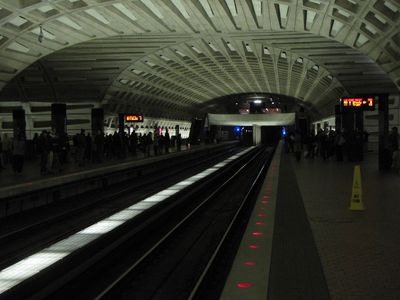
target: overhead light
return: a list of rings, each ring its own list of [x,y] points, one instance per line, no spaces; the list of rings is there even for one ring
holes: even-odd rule
[[[253,52],[253,51],[249,45],[250,44],[246,44],[245,46],[247,51],[249,52]]]
[[[228,48],[232,51],[237,51],[235,49],[230,42],[227,42],[227,44]]]
[[[130,19],[134,21],[138,20],[137,19],[133,14],[130,9],[129,9],[121,3],[116,3],[112,5]]]
[[[175,52],[181,56],[181,57],[185,57],[186,55],[177,49],[175,49]]]
[[[209,0],[199,0],[204,9],[208,16],[208,17],[213,18],[214,16],[214,14],[210,5],[208,1]]]
[[[57,20],[65,25],[66,25],[72,28],[77,30],[81,30],[82,28],[81,26],[72,20],[65,16],[60,16],[62,17],[57,18]]]
[[[218,52],[220,51],[210,42],[209,43],[208,42],[209,46],[213,51]]]
[[[238,14],[237,15],[237,10],[235,0],[225,0],[226,3],[232,15],[233,16],[237,16]]]
[[[171,60],[167,57],[161,54],[160,55],[160,56],[163,60],[168,61],[169,61]]]
[[[258,17],[262,16],[262,4],[261,0],[252,0],[254,10],[257,17]]]
[[[141,0],[143,4],[145,4],[158,18],[163,19],[163,16],[159,10],[154,4],[151,0]]]
[[[384,1],[384,6],[385,6],[391,10],[392,12],[396,13],[398,10],[398,8],[393,4],[389,1]]]
[[[9,21],[9,23],[15,26],[16,27],[20,27],[29,21],[23,17],[19,16]]]
[[[182,0],[171,0],[173,4],[174,4],[184,17],[184,18],[189,19],[190,17],[186,9],[181,1]]]
[[[155,64],[149,61],[145,61],[145,62],[148,66],[153,67],[155,66]]]
[[[91,16],[102,23],[108,25],[110,23],[108,19],[107,19],[101,14],[96,10],[92,8],[91,9],[87,9],[85,12],[89,15]]]
[[[261,104],[262,102],[262,100],[254,100],[253,102],[256,104]]]
[[[199,49],[192,45],[191,47],[196,53],[201,54],[203,53],[199,50]]]

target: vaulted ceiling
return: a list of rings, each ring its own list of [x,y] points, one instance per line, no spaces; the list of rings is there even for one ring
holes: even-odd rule
[[[322,115],[332,114],[332,104],[342,95],[365,93],[398,93],[400,85],[400,0],[117,0],[0,0],[0,101],[99,102],[112,112],[135,111],[154,116],[188,118],[214,99],[237,93],[260,92],[281,94],[296,98],[312,106]]]

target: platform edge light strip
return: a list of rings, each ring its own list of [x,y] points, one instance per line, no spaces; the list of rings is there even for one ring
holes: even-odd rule
[[[144,199],[139,202],[79,231],[64,239],[36,253],[31,255],[12,265],[0,271],[0,294],[5,292],[71,254],[73,252],[85,246],[91,242],[116,228],[153,206],[167,199],[187,187],[207,176],[215,172],[230,162],[240,157],[254,148],[254,146],[243,151],[238,154],[234,155],[199,173],[183,180],[173,185],[166,189]]]

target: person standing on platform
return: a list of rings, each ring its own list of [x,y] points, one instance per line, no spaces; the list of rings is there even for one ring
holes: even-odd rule
[[[296,158],[296,160],[298,163],[301,159],[302,145],[302,139],[300,131],[297,130],[295,133],[294,138],[294,150]]]
[[[44,129],[41,134],[38,138],[38,148],[38,152],[40,155],[40,171],[41,175],[46,175],[48,171],[47,169],[47,165],[49,152],[49,144],[47,132]]]
[[[394,169],[398,174],[400,170],[400,149],[399,151],[400,138],[397,127],[393,127],[390,134],[389,133],[388,142],[388,146],[392,156],[392,165]]]
[[[152,133],[150,132],[149,131],[145,138],[145,150],[146,148],[145,152],[147,157],[150,157],[150,149],[151,145],[153,142]]]
[[[40,154],[38,152],[38,140],[39,136],[38,133],[35,133],[33,139],[32,138],[33,150],[33,155],[36,159],[36,155]]]
[[[164,138],[163,134],[159,134],[158,147],[159,154],[162,155],[164,150]]]
[[[8,164],[10,162],[11,158],[12,143],[10,138],[8,136],[6,132],[3,137],[2,143],[3,145],[3,161],[4,165]]]
[[[104,149],[104,136],[100,129],[99,131],[98,129],[96,136],[95,134],[94,143],[94,147],[95,151],[94,156],[94,161],[98,163],[101,163],[103,159]]]
[[[368,152],[368,148],[369,134],[365,129],[363,132],[363,150],[364,152]]]
[[[335,140],[336,132],[332,129],[331,125],[330,128],[327,134],[327,139],[328,149],[327,154],[328,152],[328,158],[335,155]]]
[[[0,172],[3,168],[4,170],[3,155],[3,144],[1,139],[1,135],[0,137]]]
[[[335,138],[335,147],[336,157],[337,161],[343,161],[343,148],[346,142],[345,138],[343,134],[340,129],[338,129],[337,134]]]
[[[308,158],[314,159],[315,151],[315,147],[316,139],[314,134],[314,130],[311,130],[309,134],[306,137],[307,153],[305,157]]]
[[[47,160],[47,169],[49,173],[52,173],[53,167],[54,150],[53,146],[54,136],[54,131],[48,134],[48,140],[49,152]]]
[[[85,150],[84,159],[88,160],[90,162],[92,159],[92,138],[90,133],[87,133],[86,137],[85,138]]]
[[[141,152],[143,152],[144,156],[146,153],[145,144],[146,140],[146,136],[144,134],[140,133],[139,132],[138,141],[139,143],[138,148],[139,148]]]
[[[51,143],[51,147],[53,154],[53,158],[52,162],[51,169],[56,171],[60,173],[62,170],[60,160],[61,147],[60,142],[60,137],[58,133],[56,133],[52,136]]]
[[[177,151],[181,151],[182,140],[181,135],[182,134],[178,134],[176,142],[177,144]]]
[[[355,136],[354,145],[355,148],[354,153],[354,160],[357,161],[362,161],[363,159],[363,133],[361,130],[357,129],[355,132]]]
[[[78,156],[77,154],[78,160],[78,166],[84,166],[84,158],[86,146],[86,142],[85,131],[84,129],[81,129],[81,133],[77,136],[77,150]]]
[[[129,137],[129,148],[132,155],[136,156],[137,142],[137,136],[135,130],[133,130]]]
[[[25,150],[25,138],[23,134],[21,133],[17,133],[17,135],[14,139],[13,144],[13,151],[12,149],[13,157],[12,161],[13,163],[13,171],[18,174],[21,174],[23,169]]]
[[[69,143],[68,134],[64,132],[62,134],[61,132],[59,137],[60,147],[60,161],[61,165],[63,165],[68,162],[69,150]]]
[[[169,153],[170,141],[170,136],[167,128],[166,130],[164,139],[165,153],[167,154]]]
[[[323,160],[327,160],[328,158],[328,148],[329,150],[328,142],[328,138],[326,132],[326,131],[321,129],[320,132],[320,153]]]
[[[153,146],[154,154],[156,157],[159,153],[159,141],[160,137],[156,129],[154,132],[154,137]]]

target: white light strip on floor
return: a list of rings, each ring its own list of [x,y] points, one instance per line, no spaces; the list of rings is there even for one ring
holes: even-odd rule
[[[149,208],[167,199],[188,186],[209,175],[215,172],[230,162],[255,148],[251,147],[201,172],[147,198],[88,227],[28,257],[0,271],[0,294],[1,294],[43,270],[80,248],[81,248],[140,214]]]

